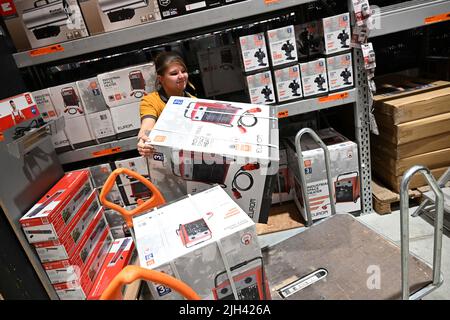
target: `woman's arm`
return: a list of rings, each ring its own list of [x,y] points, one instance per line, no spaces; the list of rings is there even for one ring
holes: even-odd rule
[[[141,155],[146,157],[150,156],[153,152],[154,150],[152,146],[145,143],[150,140],[149,139],[149,135],[151,130],[154,126],[156,122],[156,120],[152,118],[144,118],[141,123],[141,127],[139,132],[138,135],[138,142],[137,146],[138,150]]]

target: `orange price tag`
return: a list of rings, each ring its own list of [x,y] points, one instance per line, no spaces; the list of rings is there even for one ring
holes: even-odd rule
[[[347,98],[349,95],[349,93],[347,92],[342,92],[344,93],[340,93],[331,95],[324,97],[322,97],[318,99],[319,103],[329,102]]]
[[[450,12],[442,14],[441,14],[430,17],[425,18],[424,23],[425,21],[425,24],[435,23],[445,21],[450,20]]]
[[[113,154],[120,152],[121,152],[121,147],[113,147],[115,148],[111,148],[98,151],[92,153],[93,158],[94,157],[98,157]]]
[[[30,56],[34,57],[38,56],[45,55],[57,52],[61,52],[64,51],[64,47],[62,45],[58,44],[54,45],[53,45],[36,49],[32,50],[29,52]]]
[[[288,114],[288,110],[282,110],[284,111],[279,111],[278,114],[278,118],[283,118],[288,117],[289,113]]]
[[[268,5],[280,2],[280,0],[264,0],[265,4]]]
[[[0,141],[3,141],[4,140],[4,136],[2,132],[0,132]]]

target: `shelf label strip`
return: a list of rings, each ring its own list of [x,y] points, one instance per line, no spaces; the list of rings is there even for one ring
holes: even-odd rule
[[[424,22],[427,24],[441,22],[445,21],[450,20],[450,12],[448,12],[446,13],[437,15],[425,18]]]
[[[335,94],[324,97],[318,98],[318,102],[321,103],[336,101],[341,99],[345,99],[348,98],[349,94],[348,92],[344,92],[336,94]]]
[[[58,44],[57,45],[53,45],[36,49],[29,51],[29,55],[32,57],[33,57],[50,54],[57,52],[61,52],[64,51],[64,47],[62,45]]]
[[[92,156],[95,157],[99,157],[107,155],[109,155],[121,152],[121,147],[113,147],[115,148],[111,148],[98,151],[94,152],[92,152]]]
[[[278,114],[278,118],[284,118],[289,116],[289,114],[288,110],[281,110],[283,111],[279,111]]]

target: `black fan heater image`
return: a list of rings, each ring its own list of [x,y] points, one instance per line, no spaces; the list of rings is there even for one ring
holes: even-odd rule
[[[266,56],[266,55],[262,50],[260,47],[256,53],[255,51],[254,57],[256,57],[258,61],[258,65],[261,66],[265,66],[268,64],[263,61],[263,60]]]
[[[341,48],[349,48],[349,45],[347,43],[347,39],[348,41],[350,37],[348,33],[347,34],[345,30],[343,30],[338,36],[337,38],[341,41]]]
[[[299,92],[298,94],[298,89],[300,89],[300,84],[295,81],[297,80],[293,80],[289,85],[288,87],[292,90],[292,96],[300,96]]]
[[[261,91],[261,94],[263,94],[265,99],[265,102],[273,102],[273,99],[271,99],[270,95],[273,93],[271,89],[266,85]]]
[[[319,91],[326,91],[326,89],[322,86],[324,85],[326,81],[324,77],[323,77],[321,73],[314,81],[317,84],[318,88]]]
[[[293,56],[292,57],[292,52],[295,50],[294,45],[290,43],[290,40],[287,40],[286,43],[283,44],[281,48],[284,52],[285,50],[286,59],[289,60],[294,60],[297,58]]]
[[[352,74],[351,73],[348,69],[349,68],[345,68],[345,70],[343,70],[340,74],[340,75],[343,79],[345,85],[350,85],[353,83],[349,82],[349,78],[350,78]]]

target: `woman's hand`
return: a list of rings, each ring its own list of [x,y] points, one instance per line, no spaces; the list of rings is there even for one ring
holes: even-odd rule
[[[141,136],[138,142],[137,147],[138,151],[141,156],[148,157],[152,155],[155,151],[154,147],[153,146],[149,144],[150,140],[148,136],[144,134],[144,135]]]

